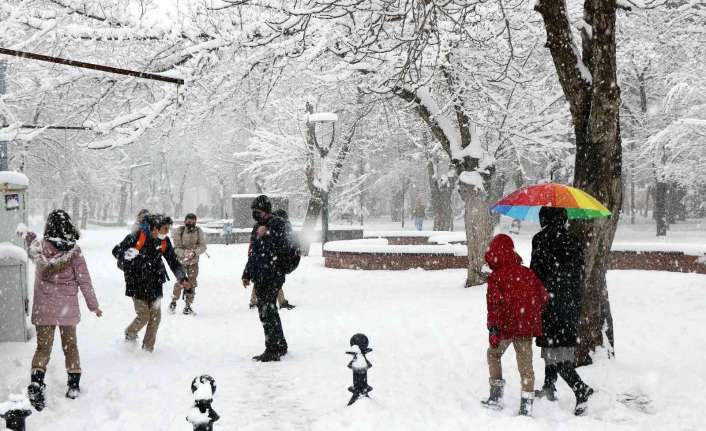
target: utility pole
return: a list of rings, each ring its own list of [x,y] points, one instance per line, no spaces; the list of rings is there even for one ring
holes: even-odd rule
[[[9,169],[8,142],[1,137],[0,138],[0,171],[5,171]],[[6,70],[7,64],[4,60],[0,60],[0,96],[6,93]],[[4,118],[0,118],[2,121],[2,125],[6,122]]]

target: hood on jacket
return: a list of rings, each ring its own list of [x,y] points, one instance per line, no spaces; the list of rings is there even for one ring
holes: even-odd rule
[[[499,234],[493,238],[485,254],[485,260],[491,270],[495,271],[503,266],[522,263],[521,257],[515,252],[513,240],[507,235],[503,234]]]
[[[540,226],[543,228],[550,226],[555,227],[564,227],[568,219],[567,214],[565,208],[551,207],[542,207],[539,212]]]

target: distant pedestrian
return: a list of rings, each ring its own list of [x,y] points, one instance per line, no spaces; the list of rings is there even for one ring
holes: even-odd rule
[[[422,200],[418,198],[416,201],[412,214],[417,231],[423,231],[423,225],[426,215],[426,208]]]
[[[584,413],[587,401],[594,391],[582,381],[575,369],[575,349],[577,345],[578,327],[581,308],[581,300],[584,275],[583,251],[579,240],[568,231],[566,210],[562,208],[544,207],[539,212],[541,231],[535,235],[532,241],[532,256],[531,267],[544,284],[550,295],[550,299],[542,314],[543,336],[537,338],[536,345],[542,348],[542,357],[545,362],[545,378],[542,390],[536,394],[553,402],[556,398],[556,381],[560,375],[573,391],[576,398],[575,414],[580,415]]]
[[[253,218],[256,222],[252,230],[247,263],[242,276],[243,286],[247,288],[252,281],[257,299],[257,305],[265,336],[265,352],[252,358],[255,360],[263,362],[277,361],[287,353],[288,347],[283,331],[281,320],[277,309],[276,298],[285,281],[285,274],[278,265],[278,258],[287,247],[286,224],[283,219],[272,214],[272,205],[268,197],[260,194],[253,202],[251,206]]]
[[[76,327],[80,320],[78,292],[80,290],[90,311],[101,317],[102,313],[92,285],[88,269],[80,248],[77,244],[80,234],[65,211],[56,209],[48,215],[43,238],[38,240],[33,232],[27,232],[24,237],[29,247],[29,256],[36,266],[33,303],[31,320],[36,328],[37,347],[32,361],[31,382],[28,388],[28,395],[31,403],[39,411],[45,407],[45,395],[46,387],[44,379],[51,353],[55,334],[55,328],[59,327],[68,378],[67,398],[76,399],[80,393],[81,366],[77,342]]]
[[[131,297],[133,301],[136,317],[125,331],[125,340],[132,341],[137,339],[138,333],[142,328],[147,327],[142,346],[143,350],[150,352],[154,350],[157,332],[161,319],[161,299],[163,295],[163,283],[169,279],[161,257],[164,257],[183,289],[189,287],[188,278],[174,251],[172,244],[168,237],[169,228],[172,223],[170,218],[159,215],[148,215],[145,219],[145,228],[130,234],[112,249],[112,253],[118,262],[118,266],[124,273],[126,288],[126,296]]]
[[[532,337],[542,335],[542,323],[541,316],[542,308],[548,299],[547,293],[538,277],[528,268],[522,265],[522,258],[515,252],[513,240],[508,235],[500,234],[492,240],[485,255],[486,262],[493,272],[489,275],[487,285],[487,325],[489,332],[489,347],[487,353],[490,378],[490,395],[487,401],[482,401],[485,407],[501,409],[505,382],[503,378],[501,357],[510,345],[514,345],[521,381],[521,401],[519,415],[531,416],[534,397],[534,374],[532,360]]]
[[[233,226],[232,222],[228,221],[226,221],[223,226],[222,235],[224,237],[225,245],[229,245],[230,243],[233,232]]]
[[[189,287],[182,289],[182,283],[175,283],[171,302],[169,308],[172,313],[176,310],[177,302],[183,293],[186,304],[182,314],[189,315],[193,314],[192,306],[194,301],[196,287],[198,286],[199,262],[200,256],[206,252],[207,248],[207,241],[206,236],[201,228],[197,226],[197,218],[195,214],[190,213],[185,216],[184,226],[177,228],[172,237],[174,241],[175,252],[186,272],[189,282]]]

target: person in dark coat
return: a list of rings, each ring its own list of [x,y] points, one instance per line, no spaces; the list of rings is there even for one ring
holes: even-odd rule
[[[582,248],[578,239],[567,230],[567,216],[565,208],[543,207],[539,212],[541,231],[535,235],[532,241],[532,257],[530,267],[544,284],[550,298],[542,314],[543,336],[536,338],[536,344],[543,349],[541,354],[545,362],[545,380],[541,391],[536,394],[552,401],[556,399],[556,381],[560,375],[572,389],[576,397],[576,405],[575,414],[580,415],[585,411],[587,401],[594,390],[584,383],[576,371],[574,365],[584,279],[584,261]]]
[[[125,294],[133,299],[135,311],[137,316],[125,331],[125,338],[129,341],[136,340],[138,332],[147,325],[142,347],[146,351],[153,352],[157,333],[161,318],[161,299],[163,295],[163,285],[169,278],[162,259],[164,257],[178,281],[188,289],[188,279],[183,267],[179,262],[171,242],[167,235],[171,224],[171,218],[159,215],[146,215],[144,227],[127,235],[123,241],[114,247],[112,253],[118,261],[118,266],[124,273],[126,288]]]
[[[260,355],[253,357],[254,360],[264,362],[277,361],[287,353],[288,346],[286,341],[277,307],[277,296],[285,281],[285,274],[278,268],[277,258],[287,246],[287,239],[286,222],[282,219],[273,215],[271,202],[267,196],[261,194],[253,202],[251,206],[253,218],[256,222],[252,230],[248,255],[248,260],[242,276],[243,287],[247,287],[252,282],[254,286],[257,302],[259,317],[262,323],[265,336],[265,351]]]

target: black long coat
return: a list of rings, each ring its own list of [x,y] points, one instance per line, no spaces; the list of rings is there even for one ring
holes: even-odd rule
[[[256,223],[251,233],[248,255],[248,260],[241,278],[253,281],[256,289],[267,287],[276,291],[281,287],[285,280],[285,275],[279,267],[277,260],[287,246],[287,222],[280,217],[272,216],[266,220]],[[268,234],[258,239],[256,236],[257,229],[263,225],[268,227]]]
[[[577,335],[581,304],[583,281],[583,251],[577,238],[570,233],[563,224],[549,224],[533,237],[532,248],[531,268],[544,284],[545,288],[549,294],[549,301],[542,312],[543,336],[537,338],[536,344],[541,347],[575,347],[577,343]]]
[[[113,248],[112,253],[118,260],[118,266],[123,270],[125,279],[126,289],[125,296],[146,301],[153,301],[163,296],[162,286],[169,278],[161,257],[164,257],[178,281],[188,279],[183,267],[179,262],[169,237],[166,241],[166,248],[163,255],[161,249],[161,240],[148,237],[138,256],[129,261],[124,258],[125,251],[136,246],[140,232],[129,234],[117,245]]]

